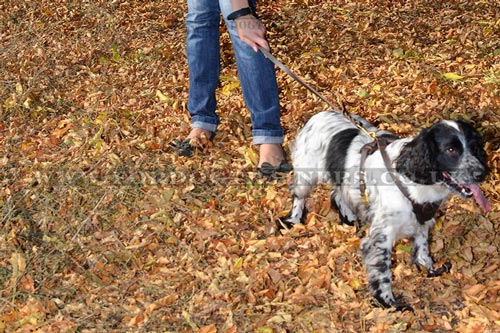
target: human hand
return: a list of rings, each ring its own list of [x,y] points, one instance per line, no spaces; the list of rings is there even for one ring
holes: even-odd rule
[[[248,15],[237,18],[235,21],[237,31],[239,36],[241,40],[248,44],[256,53],[260,46],[268,50],[270,50],[267,40],[265,38],[266,29],[259,19],[251,15]]]

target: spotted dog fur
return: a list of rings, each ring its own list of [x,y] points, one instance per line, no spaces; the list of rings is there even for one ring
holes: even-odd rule
[[[399,306],[392,292],[391,254],[394,243],[403,238],[413,239],[412,262],[426,269],[430,276],[437,276],[451,268],[449,264],[436,269],[429,253],[429,232],[435,222],[434,218],[418,222],[411,202],[402,193],[394,183],[384,164],[381,154],[377,151],[368,157],[365,164],[367,188],[369,192],[369,206],[362,203],[359,187],[360,149],[371,140],[341,114],[335,111],[324,111],[312,117],[298,135],[292,150],[294,180],[291,190],[293,199],[292,210],[279,222],[288,226],[298,223],[304,223],[306,216],[305,199],[317,183],[329,183],[335,185],[331,194],[332,206],[338,210],[342,223],[362,225],[368,223],[368,236],[362,240],[361,251],[367,271],[369,288],[375,299],[384,307]],[[398,176],[408,191],[412,200],[419,204],[431,203],[441,205],[453,192],[464,198],[474,197],[485,212],[489,207],[477,184],[484,179],[487,171],[486,158],[481,135],[469,124],[463,121],[441,121],[424,130],[414,138],[395,139],[386,149]],[[357,117],[367,129],[376,130],[369,122]],[[386,131],[377,134],[391,136]]]

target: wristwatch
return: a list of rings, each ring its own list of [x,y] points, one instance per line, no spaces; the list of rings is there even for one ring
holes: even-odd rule
[[[234,20],[238,18],[243,16],[250,15],[256,16],[255,12],[254,11],[251,7],[247,7],[240,9],[233,12],[228,15],[227,18],[229,20]]]

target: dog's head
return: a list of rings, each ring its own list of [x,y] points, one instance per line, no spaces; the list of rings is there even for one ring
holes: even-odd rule
[[[489,206],[477,184],[485,179],[487,172],[486,155],[481,134],[473,128],[471,124],[463,120],[453,121],[445,120],[425,129],[416,137],[404,146],[396,162],[396,168],[399,173],[404,175],[416,183],[428,185],[437,184],[442,184],[446,186],[454,193],[464,198],[475,198],[477,202],[485,211],[489,210]]]

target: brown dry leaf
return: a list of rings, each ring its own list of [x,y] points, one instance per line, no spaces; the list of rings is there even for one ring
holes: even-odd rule
[[[41,301],[37,299],[30,297],[22,308],[19,309],[19,316],[17,324],[18,326],[23,328],[23,330],[28,331],[33,329],[39,325],[43,321],[45,317],[45,310],[43,305]]]
[[[52,136],[58,139],[60,139],[72,128],[71,124],[61,124],[59,128],[55,129],[52,133]]]
[[[19,286],[20,290],[26,291],[31,293],[35,293],[35,284],[33,278],[29,275],[27,274],[23,276],[22,277],[19,282]]]
[[[147,306],[144,312],[148,315],[151,315],[152,312],[163,307],[165,307],[174,304],[178,298],[178,295],[174,294],[172,294],[162,298]]]
[[[272,280],[274,284],[275,284],[279,283],[282,279],[282,276],[277,270],[273,269],[269,269],[267,273],[268,273]]]
[[[477,284],[473,286],[464,290],[465,293],[470,296],[476,296],[480,293],[483,292],[486,288],[485,286],[480,284]]]
[[[215,325],[213,324],[212,324],[199,328],[197,331],[196,329],[196,333],[217,333],[217,329]]]
[[[130,327],[135,327],[143,325],[148,319],[148,316],[143,312],[141,312],[129,319],[126,325]]]

